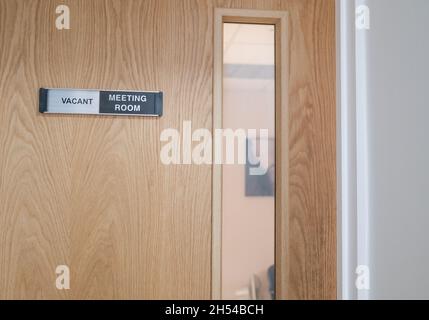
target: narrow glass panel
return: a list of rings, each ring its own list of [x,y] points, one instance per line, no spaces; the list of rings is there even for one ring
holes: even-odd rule
[[[274,298],[275,211],[274,203],[275,169],[275,31],[274,25],[224,23],[224,57],[223,92],[223,129],[241,130],[245,132],[245,163],[224,164],[222,168],[222,299],[264,300]],[[256,132],[256,136],[252,135],[252,130]]]

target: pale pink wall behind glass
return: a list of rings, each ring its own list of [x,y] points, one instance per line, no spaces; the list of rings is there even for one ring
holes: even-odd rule
[[[251,274],[264,273],[274,262],[274,197],[245,197],[245,165],[223,165],[222,214],[222,299],[238,299],[236,292],[249,286]],[[275,110],[275,103],[274,78],[265,79],[261,78],[246,79],[230,77],[224,79],[223,128],[268,129],[270,138],[274,138]],[[261,26],[261,28],[271,28],[260,31],[265,34],[262,45],[256,38],[252,52],[253,56],[256,50],[262,50],[265,57],[263,63],[269,63],[274,64],[274,32],[272,32],[272,26]],[[235,32],[236,36],[231,45],[243,43],[248,46],[252,45],[248,32],[255,32],[254,25],[247,31],[245,25],[241,27],[239,34],[234,28],[225,28],[225,32]],[[273,55],[271,61],[267,61],[267,56]],[[244,56],[248,50],[242,50],[241,54]],[[229,40],[232,35],[226,35]],[[266,39],[267,35],[273,39]],[[243,39],[240,35],[244,35],[245,41]],[[257,60],[254,65],[259,65]],[[235,52],[239,51],[235,46]]]

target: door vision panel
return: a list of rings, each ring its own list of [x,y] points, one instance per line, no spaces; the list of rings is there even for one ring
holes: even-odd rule
[[[8,0],[0,2],[0,299],[209,299],[211,295],[212,167],[207,165],[164,165],[160,160],[160,133],[167,128],[182,130],[183,121],[191,120],[193,129],[213,127],[213,14],[216,7],[289,11],[290,15],[289,117],[290,169],[289,237],[288,252],[291,258],[286,277],[288,289],[283,298],[335,298],[335,217],[335,57],[334,0],[244,0],[238,1],[194,0],[74,0]],[[38,91],[40,87],[119,90],[159,90],[164,92],[164,112],[161,118],[120,117],[85,115],[46,115],[38,113]],[[70,7],[70,30],[56,30],[56,8],[59,4]],[[70,290],[58,290],[55,285],[57,265],[67,265],[70,269]]]

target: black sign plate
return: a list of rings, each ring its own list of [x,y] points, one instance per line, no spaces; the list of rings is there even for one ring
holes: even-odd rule
[[[163,92],[125,91],[110,91],[63,89],[47,89],[41,88],[39,94],[39,111],[42,113],[60,113],[83,114],[120,115],[137,116],[161,116],[163,111]]]

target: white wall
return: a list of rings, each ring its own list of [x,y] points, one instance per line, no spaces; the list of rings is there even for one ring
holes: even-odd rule
[[[429,88],[429,0],[359,0],[356,4],[366,4],[370,10],[370,30],[359,30],[355,32],[353,13],[355,1],[339,1],[340,52],[339,59],[339,148],[340,152],[339,173],[339,201],[341,230],[340,237],[340,296],[344,298],[395,299],[429,299]],[[370,268],[370,290],[357,291],[354,286],[355,270],[357,264],[367,264]]]

